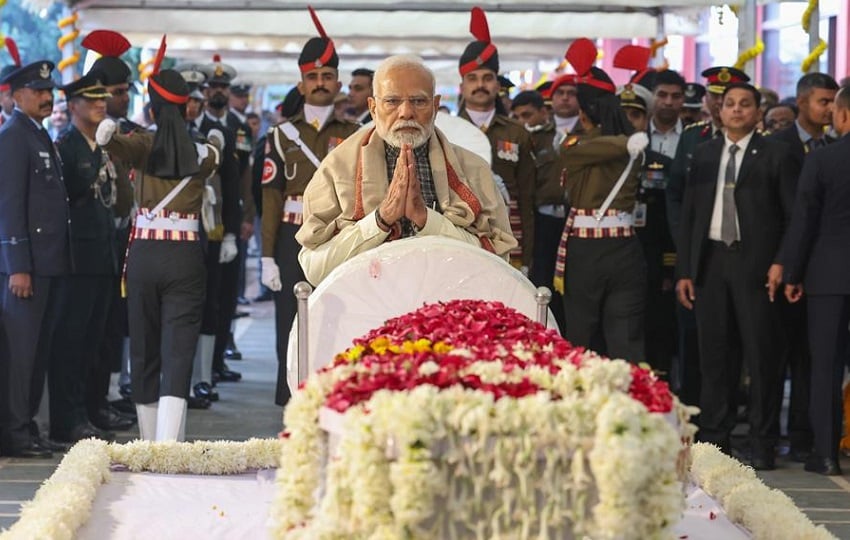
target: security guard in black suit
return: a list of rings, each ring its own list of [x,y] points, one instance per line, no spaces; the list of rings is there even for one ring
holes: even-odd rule
[[[789,303],[782,297],[777,299],[782,317],[786,346],[782,356],[782,364],[788,368],[790,383],[788,420],[789,457],[794,461],[805,462],[811,452],[813,441],[813,433],[809,417],[811,358],[808,341],[808,318],[805,303]],[[823,73],[808,73],[800,78],[797,84],[797,102],[800,108],[797,119],[792,125],[773,134],[771,138],[785,142],[790,156],[794,175],[798,177],[808,154],[814,150],[836,141],[825,133],[832,119],[831,106],[839,87],[832,77]]]
[[[113,206],[117,196],[116,182],[117,172],[107,153],[97,146],[94,139],[97,126],[106,116],[106,98],[110,96],[101,80],[99,71],[91,72],[62,88],[68,102],[71,124],[57,139],[69,201],[71,221],[71,250],[75,266],[71,274],[62,278],[59,297],[59,316],[62,323],[57,327],[54,347],[49,361],[50,433],[53,440],[70,443],[91,437],[113,441],[114,434],[99,429],[90,423],[85,400],[87,375],[97,368],[109,309],[115,292],[118,273]],[[120,428],[127,429],[135,422],[126,419]]]
[[[712,117],[711,121],[700,121],[689,125],[682,131],[671,167],[669,180],[666,191],[666,201],[669,226],[674,243],[679,244],[680,223],[685,183],[692,157],[697,146],[722,135],[722,125],[719,113],[724,89],[731,83],[749,81],[749,77],[743,72],[733,67],[712,67],[701,72],[707,83],[706,104]],[[697,406],[700,399],[701,379],[699,369],[700,365],[695,321],[693,312],[677,306],[676,310],[679,334],[678,354],[672,367],[671,380],[673,388],[684,403]],[[693,421],[698,424],[698,418]]]
[[[833,112],[833,125],[842,137],[834,143],[814,150],[807,155],[798,183],[791,222],[783,241],[785,296],[792,303],[798,302],[805,292],[808,311],[809,342],[812,364],[811,378],[810,417],[814,434],[814,454],[806,461],[805,470],[831,476],[842,475],[839,460],[839,445],[842,429],[842,386],[848,347],[848,323],[850,319],[850,258],[847,249],[850,238],[850,187],[847,181],[846,157],[850,149],[850,95],[846,86],[836,93]]]
[[[0,395],[3,407],[1,427],[3,452],[13,457],[51,458],[51,451],[43,445],[33,418],[38,410],[43,391],[45,374],[56,323],[56,292],[60,276],[66,275],[71,267],[69,248],[69,212],[60,159],[41,122],[52,113],[54,82],[51,75],[54,65],[48,61],[39,61],[10,72],[0,83],[9,84],[16,107],[12,117],[0,128],[0,168],[3,172],[3,181],[0,185],[0,379],[4,387]]]

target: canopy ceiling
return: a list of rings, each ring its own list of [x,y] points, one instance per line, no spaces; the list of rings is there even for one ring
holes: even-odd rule
[[[345,72],[358,67],[374,67],[383,57],[398,53],[414,53],[424,57],[437,74],[440,84],[455,84],[457,80],[457,59],[471,38],[469,31],[469,9],[476,4],[486,10],[493,42],[498,46],[503,71],[533,68],[539,59],[561,59],[569,41],[575,37],[612,38],[655,37],[661,20],[667,34],[692,34],[698,31],[695,10],[714,4],[718,0],[608,0],[605,5],[583,0],[554,1],[548,2],[516,0],[508,4],[492,0],[473,3],[432,0],[402,3],[394,0],[374,0],[365,3],[348,0],[322,1],[311,2],[340,55],[340,68]],[[317,34],[304,3],[281,0],[90,0],[71,4],[80,15],[78,26],[83,33],[100,28],[114,29],[126,35],[134,45],[155,48],[164,32],[168,35],[169,56],[190,60],[210,61],[213,54],[218,53],[238,70],[240,79],[257,83],[291,83],[298,79],[296,59],[305,41]]]

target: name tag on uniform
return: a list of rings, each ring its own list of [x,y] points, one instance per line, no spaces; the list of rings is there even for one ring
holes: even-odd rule
[[[49,152],[39,151],[39,157],[43,159],[44,161],[44,166],[47,170],[51,168],[51,161]]]
[[[637,202],[635,206],[634,215],[634,227],[645,227],[647,218],[647,206],[645,203]]]
[[[519,156],[519,144],[509,141],[497,140],[497,157],[507,161],[518,162]]]

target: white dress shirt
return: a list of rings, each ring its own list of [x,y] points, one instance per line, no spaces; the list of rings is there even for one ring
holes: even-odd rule
[[[568,117],[562,117],[554,115],[555,126],[557,131],[565,135],[567,135],[573,131],[579,119],[579,115]]]
[[[740,148],[735,155],[735,163],[736,167],[735,172],[736,184],[740,180],[739,175],[741,164],[747,151],[747,147],[751,141],[754,130],[736,142],[731,141],[724,133],[724,139],[725,143],[721,154],[716,186],[714,205],[710,223],[708,236],[710,240],[722,241],[721,235],[723,206],[723,194],[725,182],[725,175],[726,169],[729,159],[729,148],[734,144]],[[739,220],[736,213],[736,237],[740,240],[740,229]]]
[[[334,111],[334,105],[324,106],[318,106],[305,103],[303,107],[304,117],[307,122],[315,127],[319,126],[315,129],[320,130],[325,125],[332,115]]]
[[[467,109],[466,111],[469,116],[471,121],[478,127],[483,130],[486,130],[491,124],[495,115],[495,108],[491,109],[491,110],[484,112]]]
[[[669,158],[675,158],[677,147],[683,128],[683,124],[681,120],[677,120],[673,128],[666,132],[658,130],[653,120],[650,120],[649,127],[651,149]]]

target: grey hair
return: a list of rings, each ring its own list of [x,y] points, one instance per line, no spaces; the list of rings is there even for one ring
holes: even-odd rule
[[[416,69],[427,76],[430,81],[430,88],[432,97],[436,91],[436,80],[433,72],[424,62],[419,56],[408,54],[401,54],[388,57],[379,63],[375,71],[373,81],[373,95],[378,96],[380,83],[387,77],[388,73],[396,69]]]

